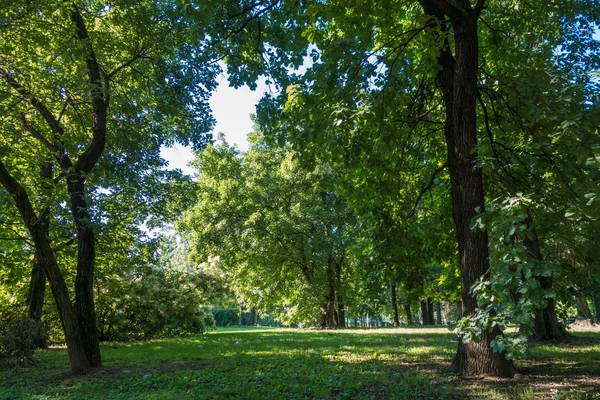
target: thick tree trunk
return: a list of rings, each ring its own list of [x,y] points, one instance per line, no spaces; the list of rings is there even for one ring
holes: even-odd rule
[[[42,225],[38,223],[38,218],[24,189],[10,174],[0,161],[0,182],[11,195],[15,201],[16,206],[32,238],[35,248],[37,258],[48,279],[59,313],[60,320],[64,330],[72,373],[77,374],[85,374],[91,367],[86,356],[85,346],[80,334],[77,317],[69,296],[69,292],[61,272],[58,266],[45,231]]]
[[[391,288],[391,297],[393,312],[393,326],[398,327],[400,323],[399,322],[399,316],[397,300],[396,285],[392,283]]]
[[[407,320],[407,325],[410,326],[413,324],[412,314],[411,311],[409,302],[404,304],[404,309],[406,314]]]
[[[441,304],[442,303],[438,302],[436,304],[436,316],[437,320],[436,321],[437,325],[441,325],[442,323],[441,308]]]
[[[597,318],[600,322],[600,297],[596,296],[593,298],[596,315],[596,320]]]
[[[576,301],[577,315],[577,319],[582,320],[586,320],[588,321],[593,319],[593,316],[588,304],[587,299],[584,293],[577,289],[575,292]]]
[[[88,210],[88,205],[84,197],[85,189],[85,176],[81,175],[68,176],[67,187],[70,199],[71,212],[77,226],[78,251],[77,256],[77,271],[75,283],[75,308],[79,321],[80,334],[85,343],[86,355],[92,367],[98,367],[102,364],[99,343],[99,332],[97,327],[93,291],[93,286],[95,263],[95,237]]]
[[[476,116],[478,57],[478,39],[477,22],[483,3],[477,2],[477,8],[473,9],[468,1],[462,0],[451,2],[444,0],[419,0],[425,12],[443,21],[448,16],[452,24],[456,57],[453,57],[447,38],[437,60],[441,68],[436,78],[441,89],[446,110],[445,134],[448,156],[448,167],[450,175],[452,212],[455,225],[460,261],[461,282],[463,313],[471,316],[477,309],[477,300],[470,292],[472,285],[488,271],[488,241],[487,232],[470,230],[470,222],[477,212],[483,212],[485,201],[481,168],[476,168],[477,123]],[[506,359],[503,353],[494,353],[491,349],[491,342],[496,335],[501,334],[498,330],[482,334],[479,342],[472,341],[468,343],[459,340],[457,354],[453,364],[454,369],[463,375],[489,375],[505,377],[513,377],[515,372],[512,362]],[[443,30],[447,29],[445,24],[440,26]]]

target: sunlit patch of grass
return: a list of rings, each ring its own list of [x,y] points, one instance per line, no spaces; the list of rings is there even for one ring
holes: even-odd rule
[[[200,336],[132,343],[107,343],[102,345],[103,368],[85,377],[73,377],[68,374],[68,362],[65,349],[52,349],[38,352],[39,364],[28,369],[16,371],[0,371],[0,399],[151,399],[194,398],[267,399],[341,399],[345,398],[432,399],[459,399],[463,398],[510,399],[552,398],[552,391],[543,384],[552,381],[552,377],[529,377],[515,381],[464,381],[450,371],[450,361],[456,350],[456,339],[446,328],[370,330],[343,330],[325,331],[265,328],[249,329],[228,328]],[[593,361],[597,355],[599,342],[588,341],[568,346],[554,345],[539,345],[531,351],[531,356],[520,364],[526,369],[543,368],[548,365],[556,365],[554,372],[570,368],[575,362],[583,372],[598,371]],[[583,378],[573,387],[586,395],[592,392]]]

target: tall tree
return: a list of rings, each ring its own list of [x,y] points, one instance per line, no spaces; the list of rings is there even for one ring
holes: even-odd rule
[[[103,183],[117,183],[102,189],[117,195],[126,184],[148,181],[147,175],[150,170],[164,164],[158,155],[160,146],[176,140],[202,148],[212,121],[205,100],[215,85],[214,77],[220,66],[206,61],[216,58],[206,43],[205,31],[210,21],[191,30],[175,6],[156,2],[101,2],[77,3],[28,1],[7,6],[8,17],[2,31],[2,56],[0,63],[2,121],[0,181],[11,196],[32,239],[38,260],[48,279],[60,313],[74,373],[83,373],[101,364],[92,289],[96,264],[96,233],[104,218],[92,202]],[[56,212],[61,209],[63,199],[68,203],[71,230],[76,246],[75,300],[73,306],[64,278],[67,268],[60,268],[47,230],[42,222],[50,209]],[[53,195],[45,202],[38,202],[39,188],[48,185],[47,179],[32,179],[25,168],[30,161],[38,167],[49,160],[57,167],[52,175]],[[109,175],[118,165],[117,177]]]

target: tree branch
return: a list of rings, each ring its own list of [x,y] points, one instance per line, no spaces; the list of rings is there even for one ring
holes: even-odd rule
[[[416,210],[424,194],[433,187],[434,182],[437,175],[438,174],[446,168],[448,164],[448,161],[445,161],[442,165],[435,170],[434,171],[431,177],[429,182],[425,188],[423,188],[418,197],[412,209],[408,215],[407,214],[407,218],[409,218],[415,215]]]

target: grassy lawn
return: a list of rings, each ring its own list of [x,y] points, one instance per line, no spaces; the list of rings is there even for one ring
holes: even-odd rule
[[[455,351],[454,335],[445,328],[323,331],[262,328],[248,329],[227,328],[199,336],[176,339],[126,343],[107,343],[102,346],[103,368],[81,379],[69,376],[66,350],[57,348],[37,352],[39,363],[31,368],[0,371],[0,399],[224,399],[424,399],[541,399],[600,399],[600,334],[596,332],[579,332],[575,340],[567,344],[535,345],[526,359],[516,362],[521,375],[513,381],[487,378],[478,380],[462,379],[449,371],[450,361]]]

